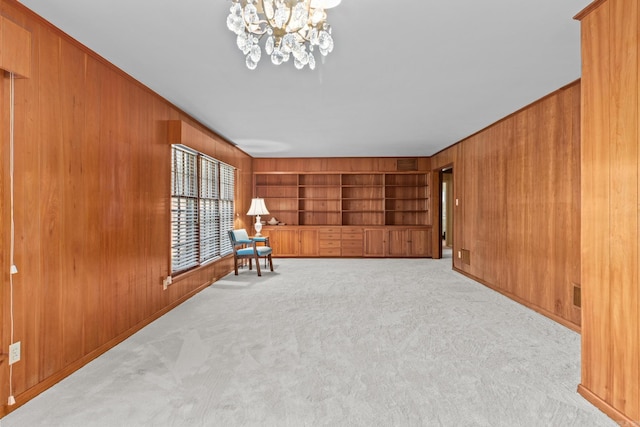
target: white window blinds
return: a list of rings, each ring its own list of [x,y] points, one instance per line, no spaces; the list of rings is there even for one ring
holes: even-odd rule
[[[220,222],[218,217],[219,206],[218,175],[218,162],[208,157],[200,156],[200,243],[201,247],[200,254],[200,264],[220,255]]]
[[[198,264],[198,234],[197,230],[198,214],[198,191],[196,154],[181,148],[175,147],[172,151],[172,228],[172,272],[183,271]]]
[[[235,169],[229,165],[221,164],[220,169],[220,181],[221,185],[220,206],[220,227],[221,255],[225,255],[232,252],[232,248],[231,243],[227,235],[229,230],[234,229],[234,200],[235,178]]]
[[[231,246],[227,236],[227,231],[233,228],[235,180],[235,168],[183,146],[175,145],[172,148],[172,234],[171,238],[172,252],[171,270],[173,274],[184,271],[231,252]]]

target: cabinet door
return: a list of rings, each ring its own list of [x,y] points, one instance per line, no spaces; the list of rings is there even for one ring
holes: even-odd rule
[[[364,256],[371,257],[385,257],[385,242],[386,230],[382,229],[365,229],[364,232]]]
[[[273,257],[286,256],[298,256],[298,230],[290,230],[274,229],[269,231],[269,236],[270,244],[273,249]]]
[[[393,229],[388,231],[388,248],[387,255],[393,257],[402,257],[407,256],[408,233],[406,229]]]
[[[422,229],[407,229],[407,235],[408,251],[407,256],[426,257],[431,256],[431,234],[430,230]]]
[[[312,230],[298,230],[299,248],[299,256],[318,256],[318,231],[314,229]]]

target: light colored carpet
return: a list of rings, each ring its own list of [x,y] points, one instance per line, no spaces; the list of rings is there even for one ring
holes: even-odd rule
[[[264,271],[261,278],[246,269],[224,278],[0,421],[1,427],[36,426],[471,426],[613,426],[617,425],[578,395],[580,335],[450,270],[452,260],[398,259],[276,259],[276,272]]]

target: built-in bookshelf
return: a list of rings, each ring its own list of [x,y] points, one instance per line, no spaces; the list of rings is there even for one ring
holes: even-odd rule
[[[298,179],[298,174],[255,174],[255,192],[257,197],[261,197],[265,199],[265,203],[270,212],[269,218],[263,218],[267,220],[272,217],[276,217],[281,223],[296,225],[298,224],[298,196],[299,192]]]
[[[341,225],[340,210],[340,204],[341,200],[340,189],[340,174],[299,174],[298,213],[298,225]]]
[[[427,224],[429,220],[429,209],[430,191],[427,174],[385,174],[385,225],[419,225]]]
[[[312,173],[308,174],[280,173],[255,173],[255,196],[264,198],[270,213],[269,218],[274,217],[280,222],[290,225],[352,225],[356,226],[403,225],[430,225],[430,199],[429,172],[416,173]]]
[[[342,183],[341,187],[342,201],[342,223],[345,225],[384,225],[384,174],[376,173],[369,174],[346,174],[342,175]]]

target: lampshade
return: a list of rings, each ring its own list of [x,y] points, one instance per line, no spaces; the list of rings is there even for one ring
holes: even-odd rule
[[[264,200],[265,199],[259,198],[256,198],[252,199],[249,211],[248,210],[247,215],[262,215],[269,214],[269,212],[266,207]]]

